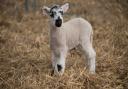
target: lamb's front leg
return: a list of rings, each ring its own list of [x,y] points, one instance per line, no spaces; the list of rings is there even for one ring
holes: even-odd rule
[[[55,52],[55,50],[52,54],[52,63],[54,70],[54,74],[57,75],[62,75],[64,73],[65,67],[65,61],[67,53],[67,51],[68,50],[64,49],[62,50],[58,52],[59,51]]]

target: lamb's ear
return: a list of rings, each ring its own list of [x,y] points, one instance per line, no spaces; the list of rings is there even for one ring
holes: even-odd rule
[[[62,9],[64,13],[67,12],[68,8],[69,10],[69,3],[65,3],[65,4],[61,6]]]
[[[49,7],[45,6],[42,8],[43,14],[44,15],[49,15],[50,9]]]

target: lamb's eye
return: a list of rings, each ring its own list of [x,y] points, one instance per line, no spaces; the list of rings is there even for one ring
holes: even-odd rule
[[[54,17],[54,14],[52,13],[49,14],[51,15],[49,16]]]
[[[60,12],[63,16],[63,11],[59,11],[59,14]]]
[[[51,12],[50,15],[51,17],[55,17],[53,16],[56,15],[56,12]]]

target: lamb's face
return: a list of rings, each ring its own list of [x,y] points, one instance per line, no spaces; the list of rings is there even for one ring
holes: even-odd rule
[[[43,14],[50,16],[52,24],[56,27],[61,27],[63,22],[63,13],[64,13],[68,10],[69,6],[69,4],[67,3],[61,6],[57,5],[56,5],[51,8],[49,8],[45,6],[43,7],[43,11],[44,13]]]
[[[50,13],[49,14],[52,20],[53,25],[55,25],[57,27],[61,27],[63,20],[63,16],[62,18],[63,12],[62,8],[60,8],[60,7],[56,5],[57,6],[55,6],[50,9]]]

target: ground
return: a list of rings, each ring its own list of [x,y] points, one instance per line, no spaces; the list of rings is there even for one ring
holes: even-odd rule
[[[128,11],[127,13],[128,7],[128,0],[68,0],[70,4],[70,9],[64,17],[65,21],[77,17],[82,17],[89,21],[92,24],[94,32],[93,45],[96,51],[97,56],[96,59],[96,75],[91,75],[87,73],[85,66],[85,62],[81,52],[77,50],[72,50],[68,56],[66,60],[66,69],[64,75],[60,77],[52,75],[52,71],[50,51],[49,42],[49,32],[48,17],[44,16],[38,11],[35,13],[28,13],[22,15],[20,21],[13,17],[8,15],[7,13],[2,13],[0,16],[0,89],[128,89]],[[62,3],[67,2],[67,0],[61,1],[57,0],[51,1],[53,0],[44,0],[41,5],[46,5],[50,6],[54,3],[64,4]],[[6,11],[1,10],[4,12]]]

